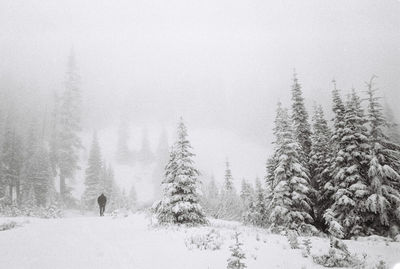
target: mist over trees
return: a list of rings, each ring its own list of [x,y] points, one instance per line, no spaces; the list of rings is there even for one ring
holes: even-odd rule
[[[326,119],[323,106],[318,104],[314,105],[312,118],[310,124],[300,85],[295,75],[292,90],[292,111],[287,110],[279,101],[276,113],[274,133],[274,151],[266,163],[265,185],[257,179],[254,186],[243,179],[241,183],[240,198],[236,194],[230,166],[227,162],[224,178],[219,188],[212,177],[203,188],[202,203],[208,216],[216,218],[233,219],[261,227],[267,227],[276,232],[293,230],[301,234],[315,234],[321,231],[340,238],[346,238],[376,234],[387,236],[400,224],[399,212],[400,206],[400,147],[398,143],[397,127],[389,107],[383,101],[375,84],[376,76],[372,77],[361,91],[351,90],[345,99],[333,80],[332,99],[333,120],[331,125]],[[231,212],[241,213],[236,215]]]
[[[0,111],[1,170],[0,185],[0,204],[2,211],[10,215],[34,213],[44,215],[56,208],[74,208],[84,210],[94,210],[97,196],[102,193],[109,197],[109,211],[121,209],[131,210],[141,206],[140,198],[145,184],[151,187],[152,200],[158,200],[154,208],[161,223],[207,224],[206,216],[220,219],[235,220],[276,231],[293,230],[302,234],[328,233],[333,236],[343,238],[371,234],[388,235],[388,231],[400,223],[400,163],[399,128],[393,112],[376,87],[376,77],[372,77],[361,90],[352,89],[345,97],[333,80],[331,94],[331,107],[315,104],[310,115],[307,109],[302,87],[297,75],[293,75],[289,110],[280,101],[277,106],[273,131],[272,152],[266,160],[264,179],[238,178],[235,174],[235,163],[226,160],[223,177],[203,176],[196,166],[185,124],[180,121],[175,143],[169,148],[167,128],[160,128],[157,143],[153,143],[145,123],[135,124],[124,112],[114,130],[116,139],[112,156],[105,155],[100,142],[101,132],[94,131],[90,144],[86,149],[82,141],[83,103],[79,68],[72,51],[67,64],[63,91],[54,93],[49,105],[33,111],[28,118],[22,116],[24,110],[11,102],[2,104]],[[129,179],[129,187],[118,185],[121,166],[131,171],[145,171],[144,176]],[[80,198],[73,195],[77,180],[85,186]],[[327,112],[332,111],[332,121],[326,118]]]

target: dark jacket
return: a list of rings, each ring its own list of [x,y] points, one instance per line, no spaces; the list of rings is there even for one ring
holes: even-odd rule
[[[105,206],[107,201],[107,199],[105,195],[103,194],[101,194],[98,198],[97,200],[100,207],[101,206]]]

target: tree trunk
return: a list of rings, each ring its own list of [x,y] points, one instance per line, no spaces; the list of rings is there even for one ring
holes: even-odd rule
[[[11,203],[13,203],[13,186],[11,183],[9,186],[9,195]]]
[[[20,179],[19,177],[16,183],[16,198],[18,205],[21,205],[21,199],[22,201],[21,197],[22,199],[21,194],[21,186]]]
[[[61,172],[60,174],[60,197],[62,202],[64,203],[65,197],[66,188],[65,177]]]

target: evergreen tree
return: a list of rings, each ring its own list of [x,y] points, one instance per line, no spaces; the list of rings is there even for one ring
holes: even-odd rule
[[[96,134],[93,135],[93,140],[88,161],[88,165],[86,170],[85,183],[84,181],[85,186],[85,190],[83,194],[82,199],[86,208],[91,209],[95,206],[97,198],[101,189],[101,178],[103,167],[103,163],[101,157],[100,148]]]
[[[79,151],[82,147],[80,138],[78,134],[81,130],[81,94],[79,86],[80,84],[80,78],[78,74],[74,55],[72,52],[69,58],[66,76],[65,89],[60,101],[59,124],[57,135],[58,139],[57,143],[58,151],[58,160],[60,180],[60,194],[64,204],[69,203],[71,187],[66,184],[67,179],[73,180],[75,173],[79,168],[78,164],[79,158]]]
[[[323,218],[324,211],[330,206],[330,197],[331,193],[325,191],[325,187],[330,181],[330,164],[332,159],[331,146],[330,140],[332,135],[331,136],[330,130],[324,116],[322,106],[317,106],[315,109],[313,119],[313,133],[311,137],[312,144],[310,156],[310,165],[311,182],[317,194],[314,200],[316,206],[315,211],[316,225],[323,226],[324,221]]]
[[[274,134],[276,138],[275,141],[275,151],[274,155],[277,161],[271,193],[267,210],[270,212],[269,221],[276,229],[287,228],[306,232],[307,229],[313,229],[309,224],[314,221],[311,215],[312,207],[310,196],[313,192],[308,175],[308,171],[303,165],[300,159],[301,148],[294,137],[291,120],[289,118],[287,109],[283,109],[279,103],[275,123]]]
[[[194,155],[191,151],[191,146],[189,141],[187,138],[187,130],[182,118],[178,126],[178,137],[171,151],[169,161],[166,167],[164,185],[164,196],[157,210],[157,216],[160,223],[166,223],[187,224],[191,225],[208,223],[199,203],[198,190],[198,178],[199,172],[194,166],[193,159]]]
[[[275,174],[274,172],[278,164],[278,159],[274,154],[272,157],[268,158],[266,165],[266,168],[267,174],[265,178],[266,188],[269,192],[270,191],[273,189],[274,184]],[[275,144],[274,142],[273,144]]]
[[[241,220],[243,208],[242,203],[239,196],[236,191],[236,189],[233,182],[233,178],[229,163],[227,160],[224,178],[224,183],[222,187],[220,201],[219,209],[220,217],[224,219],[231,220]]]
[[[335,80],[333,80],[332,101],[333,103],[332,110],[334,113],[334,126],[332,134],[330,143],[331,147],[332,161],[329,170],[329,176],[330,180],[324,185],[322,190],[319,193],[322,199],[328,203],[327,205],[322,204],[323,208],[328,208],[324,213],[323,217],[327,226],[328,226],[328,231],[330,231],[329,227],[333,227],[337,234],[344,236],[343,232],[343,228],[340,223],[336,220],[334,212],[331,208],[333,203],[333,196],[336,192],[339,186],[334,183],[337,182],[333,180],[335,171],[337,169],[336,164],[337,158],[341,149],[341,144],[345,135],[344,128],[345,130],[345,119],[346,109],[341,96]],[[341,158],[337,159],[341,161]],[[318,216],[320,212],[317,212]]]
[[[99,176],[98,190],[97,190],[99,194],[102,193],[106,196],[108,197],[110,193],[110,184],[109,180],[108,175],[107,165],[105,160],[104,159],[101,163],[100,175]]]
[[[23,165],[21,171],[21,203],[26,205],[26,201],[29,196],[34,196],[33,185],[33,180],[30,179],[31,173],[31,164],[33,160],[33,157],[37,149],[39,144],[37,130],[37,123],[34,119],[30,124],[29,128],[28,133],[24,139]]]
[[[353,90],[346,105],[344,117],[344,124],[340,134],[341,138],[338,142],[338,150],[334,159],[333,184],[335,191],[331,199],[333,203],[330,207],[336,220],[343,228],[344,233],[346,237],[359,234],[364,230],[365,221],[364,214],[366,206],[366,199],[368,195],[367,178],[367,171],[369,147],[365,124],[365,117],[361,105],[360,99]],[[334,132],[338,133],[338,129]]]
[[[40,126],[35,119],[33,120],[29,129],[28,134],[25,140],[25,147],[23,159],[23,166],[21,180],[22,178],[22,188],[21,192],[23,204],[30,206],[34,205],[36,206],[45,207],[54,202],[55,199],[54,178],[50,160],[50,155],[44,137],[44,122],[43,124],[41,133],[40,135],[38,130]]]
[[[210,181],[208,185],[207,192],[207,197],[211,198],[209,199],[213,199],[217,200],[219,196],[219,193],[217,184],[216,184],[214,176],[212,176]]]
[[[53,181],[53,177],[51,167],[48,150],[44,144],[44,142],[40,142],[37,147],[35,152],[30,162],[28,173],[28,180],[32,181],[32,186],[33,188],[36,205],[44,207],[48,205],[50,201],[50,193],[52,190]]]
[[[334,131],[331,138],[332,142],[332,143],[335,147],[334,149],[334,153],[337,154],[338,149],[339,151],[339,146],[344,136],[345,119],[345,115],[346,111],[345,106],[340,95],[339,89],[337,89],[335,80],[333,80],[333,83],[334,87],[332,93],[333,106],[332,109],[335,115],[334,120]]]
[[[205,186],[205,188],[203,192],[203,199],[202,203],[204,210],[206,214],[215,218],[219,218],[220,216],[220,207],[219,209],[220,201],[220,196],[217,185],[215,181],[215,178],[212,176],[209,182]]]
[[[113,168],[110,164],[107,168],[106,173],[106,183],[105,192],[108,200],[109,208],[112,210],[110,211],[121,208],[122,200],[121,195],[122,197],[122,195],[115,181]]]
[[[240,233],[236,232],[235,235],[235,243],[231,246],[229,248],[231,252],[231,256],[228,260],[228,263],[227,268],[230,269],[242,269],[247,268],[246,264],[242,260],[246,259],[244,251],[242,250],[242,246],[243,244],[239,241],[239,237]]]
[[[311,129],[310,125],[308,121],[308,114],[305,107],[304,100],[302,96],[302,92],[300,83],[298,81],[297,77],[295,72],[293,80],[292,93],[292,119],[294,127],[294,135],[296,140],[301,147],[302,152],[301,152],[304,164],[307,165],[308,161],[308,157],[310,153],[311,149]]]
[[[400,146],[390,142],[384,131],[388,124],[383,114],[383,109],[379,101],[381,99],[376,96],[377,89],[375,89],[373,81],[374,77],[367,83],[368,105],[368,117],[370,128],[369,135],[371,146],[371,158],[369,166],[368,174],[370,182],[370,193],[366,203],[368,211],[371,212],[370,219],[372,228],[375,229],[374,233],[384,234],[388,231],[387,227],[391,225],[400,225],[400,190],[399,186],[400,179],[399,170],[397,170],[400,166]]]
[[[243,178],[241,184],[241,186],[240,197],[246,209],[248,209],[250,205],[253,201],[254,191],[253,186],[249,183]],[[258,178],[257,180],[259,180]]]
[[[252,204],[251,203],[250,213],[248,217],[248,221],[254,225],[262,227],[264,227],[268,225],[268,219],[267,208],[265,190],[262,185],[260,180],[257,177],[256,182],[254,194],[254,198]]]
[[[223,190],[228,193],[236,191],[233,183],[233,179],[230,167],[229,161],[226,161],[226,166],[224,180],[224,185]]]
[[[315,109],[313,120],[313,133],[311,137],[312,143],[310,158],[310,168],[312,177],[312,181],[314,188],[318,191],[320,191],[329,179],[329,166],[331,159],[331,147],[330,140],[332,136],[323,112],[322,106],[318,105]]]
[[[140,151],[139,150],[138,155],[137,157],[139,161],[145,164],[146,164],[150,163],[154,161],[154,156],[151,150],[148,137],[148,133],[146,128],[143,128],[142,137],[142,143]]]
[[[57,92],[54,92],[54,97],[53,110],[51,114],[50,133],[50,144],[49,142],[50,148],[49,153],[51,165],[54,177],[55,176],[57,176],[59,163],[59,139],[58,134],[59,136],[60,120],[60,97]]]
[[[6,123],[3,144],[1,160],[2,168],[2,174],[3,184],[5,184],[8,191],[6,194],[12,202],[18,202],[20,199],[21,173],[23,162],[22,150],[21,145],[21,140],[11,122],[11,117],[9,116]]]
[[[111,200],[113,199],[117,199],[121,194],[119,189],[115,181],[114,171],[111,165],[110,164],[107,170],[107,176],[109,184],[109,190],[111,190],[110,195]]]

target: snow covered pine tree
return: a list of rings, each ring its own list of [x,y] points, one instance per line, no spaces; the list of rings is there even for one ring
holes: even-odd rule
[[[236,232],[235,233],[234,237],[235,241],[233,245],[229,247],[231,252],[231,256],[228,260],[228,262],[227,269],[242,269],[247,268],[246,264],[242,260],[246,259],[245,254],[241,247],[243,245],[239,240],[240,233]]]
[[[367,83],[368,105],[368,119],[370,127],[369,135],[371,146],[371,156],[368,173],[369,179],[370,192],[366,202],[367,210],[371,213],[368,217],[369,225],[373,230],[373,233],[387,236],[389,226],[400,225],[400,190],[399,186],[400,176],[398,170],[400,166],[400,146],[390,141],[384,130],[389,124],[383,115],[383,109],[376,94],[377,89],[374,88],[373,81],[374,77]]]
[[[274,172],[274,177],[267,210],[270,212],[269,221],[272,225],[273,229],[279,230],[284,229],[290,229],[306,233],[312,232],[316,230],[311,224],[314,221],[310,214],[312,210],[310,195],[313,190],[310,184],[307,170],[303,165],[300,159],[300,147],[294,137],[291,120],[290,120],[287,109],[283,109],[279,102],[275,123],[274,133],[276,138],[275,143],[275,151],[274,155],[277,161]]]
[[[93,136],[93,140],[88,161],[88,166],[86,170],[86,175],[84,185],[85,183],[85,190],[82,196],[82,200],[86,209],[90,210],[94,208],[96,204],[96,200],[101,190],[101,186],[102,164],[100,149],[96,133]]]
[[[182,118],[178,125],[177,139],[172,148],[169,161],[166,167],[164,184],[164,195],[161,201],[156,208],[156,214],[160,224],[172,223],[177,224],[196,225],[208,223],[202,208],[199,203],[198,182],[198,178],[199,172],[194,166],[193,158],[194,154],[189,150],[192,148],[187,137],[187,130]]]
[[[331,215],[330,217],[334,217],[342,227],[345,237],[363,234],[366,229],[365,225],[365,216],[366,200],[368,196],[367,177],[367,169],[369,157],[369,147],[367,135],[367,131],[364,125],[366,121],[363,111],[361,107],[361,102],[354,89],[346,104],[343,116],[344,124],[335,130],[334,137],[338,144],[333,166],[333,184],[335,191],[332,196]],[[339,102],[336,95],[333,102]],[[343,115],[336,114],[337,118]]]

